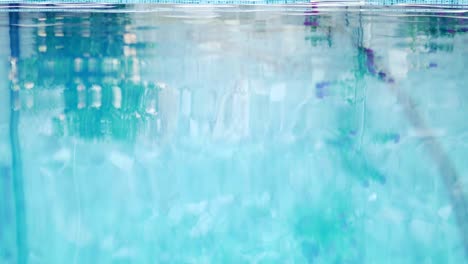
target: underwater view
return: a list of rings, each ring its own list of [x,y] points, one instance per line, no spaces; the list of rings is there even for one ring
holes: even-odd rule
[[[319,3],[276,5],[78,5],[73,8],[60,5],[0,5],[0,210],[0,263],[349,263],[468,263],[468,9],[450,6],[367,6],[323,2]]]

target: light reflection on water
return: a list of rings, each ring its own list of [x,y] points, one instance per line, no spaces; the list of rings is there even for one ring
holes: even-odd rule
[[[467,208],[463,193],[468,185],[466,103],[468,24],[467,16],[456,9],[436,9],[431,12],[374,12],[374,8],[328,7],[322,4],[294,7],[236,6],[236,12],[222,7],[201,7],[195,11],[176,6],[118,6],[116,11],[154,9],[145,13],[51,12],[0,13],[1,44],[0,133],[0,164],[2,203],[0,211],[0,260],[8,262],[49,263],[259,262],[330,263],[462,263],[466,260]]]

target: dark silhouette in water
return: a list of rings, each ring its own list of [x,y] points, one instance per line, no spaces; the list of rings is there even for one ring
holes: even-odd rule
[[[15,209],[16,229],[17,263],[24,264],[28,262],[27,234],[24,187],[22,171],[22,165],[20,145],[18,133],[19,115],[19,111],[14,106],[19,95],[17,90],[12,88],[17,84],[17,63],[20,56],[19,29],[20,14],[14,11],[9,13],[9,28],[11,59],[10,57],[11,67],[11,77],[10,102],[11,106],[10,111],[10,122],[9,126],[12,163],[12,171],[11,175],[13,184],[13,190]],[[13,7],[17,5],[12,4]]]
[[[450,158],[443,148],[440,142],[434,137],[430,137],[427,142],[426,148],[430,156],[437,166],[441,177],[453,208],[458,225],[460,234],[464,248],[465,256],[468,257],[468,202],[460,176]],[[394,94],[403,106],[405,115],[413,127],[425,131],[430,129],[421,115],[414,108],[415,103],[413,99],[401,89],[398,89],[397,85],[391,75],[379,69],[375,62],[375,52],[371,49],[359,46],[359,51],[365,54],[366,69],[369,74],[389,84],[389,88]],[[436,67],[436,64],[432,63],[428,67]]]

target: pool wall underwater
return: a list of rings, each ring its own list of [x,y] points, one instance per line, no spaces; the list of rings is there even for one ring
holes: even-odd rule
[[[346,1],[342,2],[264,1],[202,1],[105,1],[99,4],[83,1],[65,4],[55,1],[0,2],[0,226],[0,263],[468,263],[468,121],[468,89],[468,1]]]

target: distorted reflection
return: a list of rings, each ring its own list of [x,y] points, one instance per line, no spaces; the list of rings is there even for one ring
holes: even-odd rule
[[[45,13],[29,15],[28,20],[37,25],[31,32],[33,40],[31,55],[20,59],[19,66],[22,94],[21,108],[39,110],[46,108],[50,110],[54,102],[57,108],[63,107],[63,111],[54,118],[54,132],[62,135],[77,136],[90,139],[97,138],[135,139],[136,133],[143,124],[155,121],[157,110],[157,85],[142,80],[140,71],[141,59],[137,53],[138,41],[135,34],[128,31],[132,21],[127,15],[103,14],[82,14]]]

